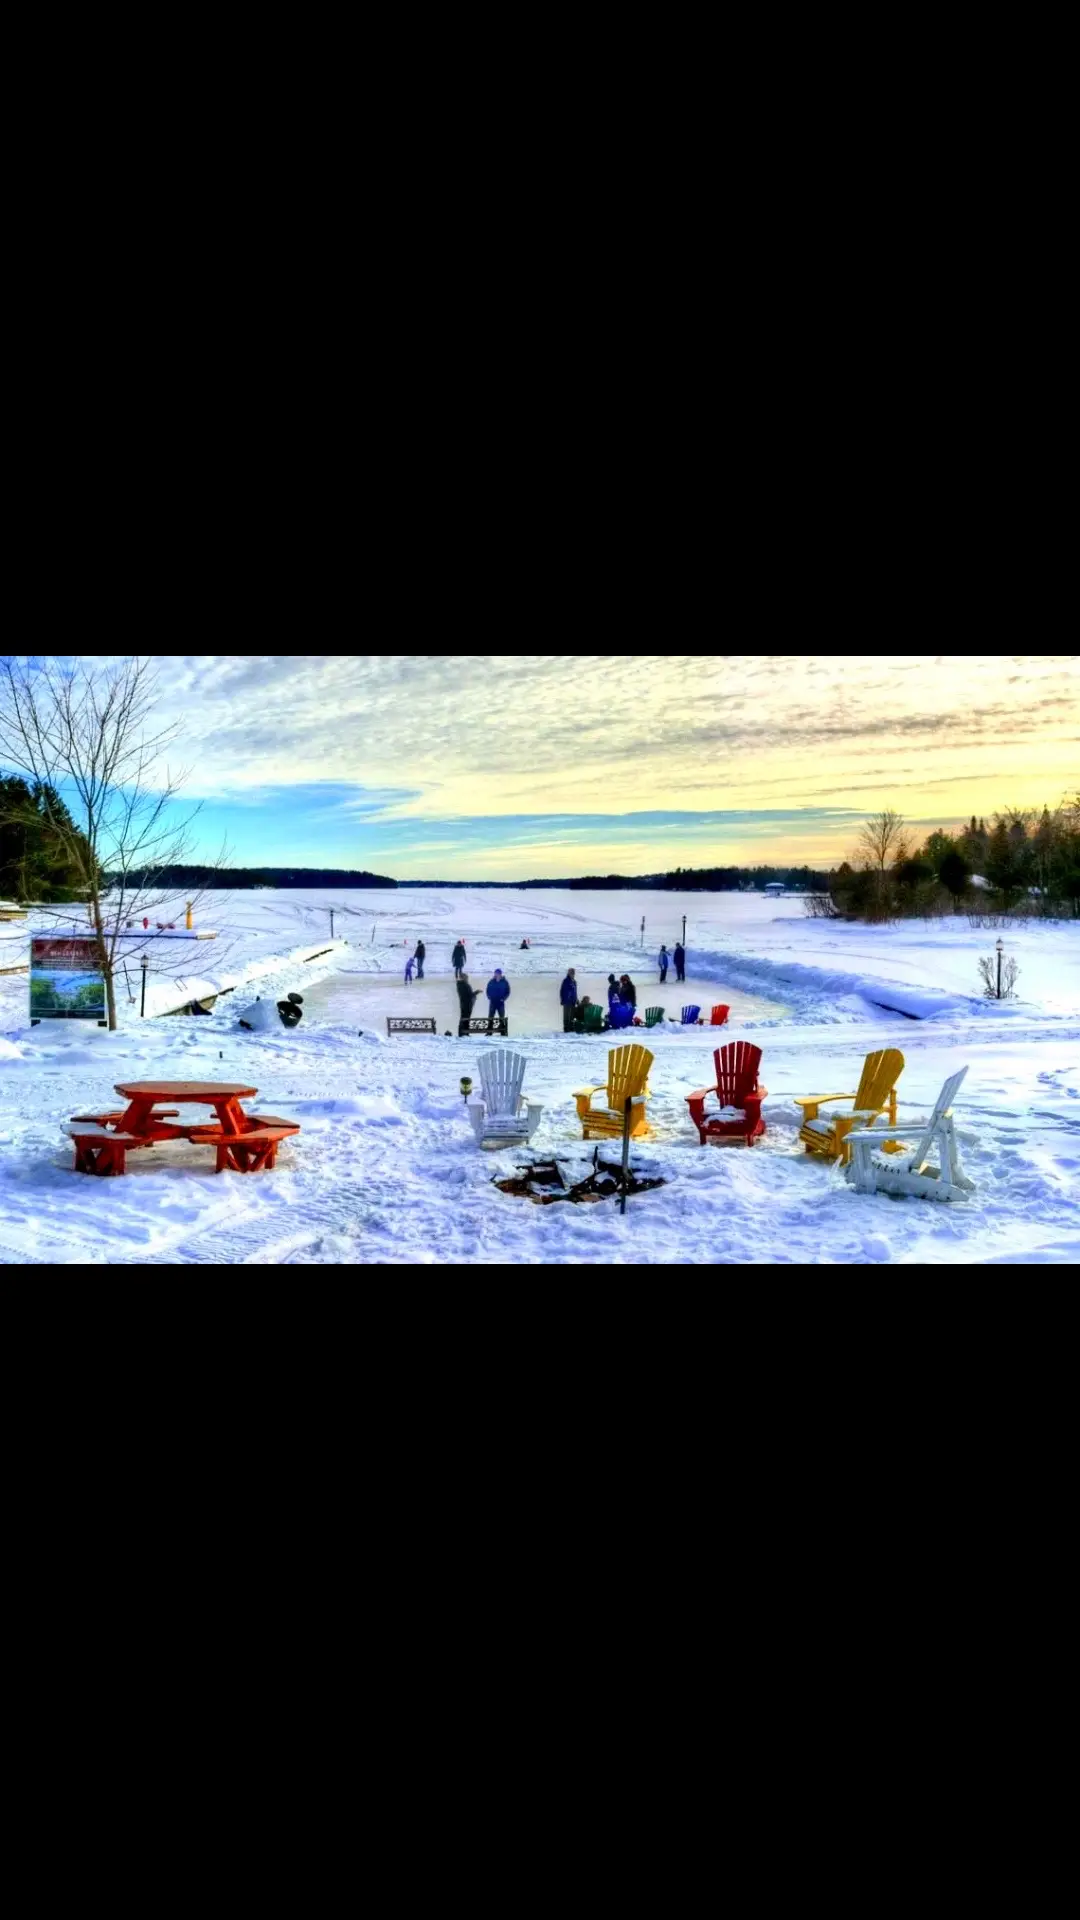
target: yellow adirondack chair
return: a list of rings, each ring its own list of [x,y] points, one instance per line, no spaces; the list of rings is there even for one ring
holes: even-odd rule
[[[652,1053],[639,1044],[629,1044],[608,1050],[608,1082],[578,1091],[574,1094],[585,1140],[595,1134],[607,1137],[622,1136],[626,1098],[649,1093],[647,1080],[654,1058]],[[631,1110],[630,1137],[642,1137],[650,1134],[644,1105],[638,1105]],[[592,1101],[598,1091],[606,1095],[606,1105],[593,1108]]]
[[[904,1067],[904,1056],[897,1048],[887,1048],[866,1056],[857,1093],[797,1098],[795,1104],[803,1108],[803,1122],[799,1136],[807,1151],[846,1163],[851,1159],[846,1137],[853,1127],[870,1127],[877,1117],[887,1111],[890,1125],[895,1127],[897,1107],[895,1083]],[[852,1100],[852,1107],[834,1116],[819,1117],[819,1107],[836,1100]]]

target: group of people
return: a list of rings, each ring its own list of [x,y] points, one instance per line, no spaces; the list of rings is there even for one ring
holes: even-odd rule
[[[608,1011],[602,1022],[602,1030],[631,1024],[635,1016],[637,1000],[636,988],[630,977],[624,973],[618,980],[613,973],[609,973],[607,988]],[[560,987],[560,1001],[563,1012],[563,1030],[568,1033],[585,1029],[587,1012],[594,1004],[587,994],[579,1000],[575,969],[570,967]]]
[[[496,967],[486,989],[489,1010],[488,1021],[488,1033],[493,1033],[497,1024],[503,1036],[508,1032],[505,1008],[511,991],[509,982],[505,977],[501,968]],[[471,986],[467,973],[462,969],[456,981],[460,1007],[459,1038],[469,1034],[474,1005],[479,996],[479,990]]]
[[[603,1030],[631,1024],[636,1015],[637,997],[635,985],[626,973],[617,978],[610,972],[607,989],[608,1009],[602,1023]],[[467,955],[464,940],[459,937],[453,948],[451,957],[460,1007],[459,1036],[467,1035],[480,990],[471,986],[466,968]],[[575,969],[570,967],[560,987],[564,1033],[585,1029],[587,1012],[594,1004],[587,994],[579,1000]],[[497,967],[485,990],[488,1003],[488,1032],[493,1033],[497,1025],[502,1035],[507,1033],[506,1003],[512,989],[502,970]],[[659,983],[665,983],[670,965],[674,963],[677,982],[685,981],[686,954],[682,942],[676,942],[672,953],[663,944],[658,955]],[[423,980],[426,949],[423,940],[418,939],[415,951],[406,962],[405,981]],[[522,949],[528,949],[529,940],[522,939]]]
[[[460,1006],[459,1037],[468,1034],[474,1007],[479,995],[479,989],[473,988],[466,970],[467,953],[464,940],[459,937],[452,950],[451,959]],[[486,990],[489,1010],[488,1031],[492,1033],[497,1025],[504,1036],[508,1031],[505,1006],[510,994],[510,985],[500,968],[495,968]],[[423,981],[426,950],[423,940],[419,939],[414,953],[408,957],[405,968],[405,983],[410,985],[414,977]]]
[[[672,955],[663,943],[658,956],[659,978],[660,985],[666,982],[669,965],[674,961],[677,982],[684,982],[686,957],[685,950],[681,942],[676,942]]]

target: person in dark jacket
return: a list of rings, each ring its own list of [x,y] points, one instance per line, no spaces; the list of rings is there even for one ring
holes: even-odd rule
[[[683,982],[685,978],[685,966],[686,958],[685,951],[681,943],[677,943],[674,950],[673,957],[676,969],[677,982]]]
[[[417,964],[417,980],[422,980],[424,976],[423,967],[424,960],[426,953],[426,949],[422,940],[418,940],[414,956],[413,956]]]
[[[666,945],[662,945],[658,958],[659,972],[659,983],[663,985],[666,981],[668,968],[670,961],[670,957]]]
[[[624,1004],[628,1004],[632,1011],[636,1011],[636,988],[628,975],[624,974],[620,979],[620,997]]]
[[[505,1009],[506,1002],[510,995],[510,986],[500,968],[495,968],[492,979],[488,982],[486,991],[489,1004],[488,1034],[492,1034],[497,1019],[503,1036],[507,1033],[507,1025]]]
[[[621,994],[619,985],[613,973],[609,973],[608,982],[607,993],[609,1012],[613,1003],[621,998]]]
[[[460,1004],[459,1037],[467,1036],[475,1002],[479,991],[471,987],[467,973],[462,971],[457,981],[456,986]]]
[[[466,950],[464,944],[459,938],[452,951],[452,964],[456,978],[460,978],[465,967],[466,959]]]
[[[574,1013],[577,1003],[578,995],[574,968],[568,968],[566,976],[560,986],[560,997],[563,1013],[564,1033],[572,1032],[574,1024]]]

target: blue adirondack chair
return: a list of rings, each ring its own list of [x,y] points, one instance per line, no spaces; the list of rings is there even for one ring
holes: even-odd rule
[[[681,1024],[696,1024],[700,1014],[700,1007],[695,1005],[691,1005],[682,1007]]]

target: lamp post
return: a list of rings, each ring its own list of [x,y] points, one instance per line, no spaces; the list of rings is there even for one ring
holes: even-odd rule
[[[330,915],[331,931],[331,938],[334,939],[334,908],[329,910]]]
[[[685,946],[686,914],[682,914],[682,939],[681,943],[685,949]]]
[[[1001,988],[1003,943],[1002,939],[999,937],[996,942],[997,964],[997,997],[999,1001],[1002,996]]]
[[[463,1100],[466,1104],[473,1085],[471,1077],[466,1075],[461,1077],[460,1084]]]
[[[144,1017],[145,1011],[145,1001],[147,968],[148,962],[145,953],[141,958],[142,981],[141,992],[140,1017]]]

